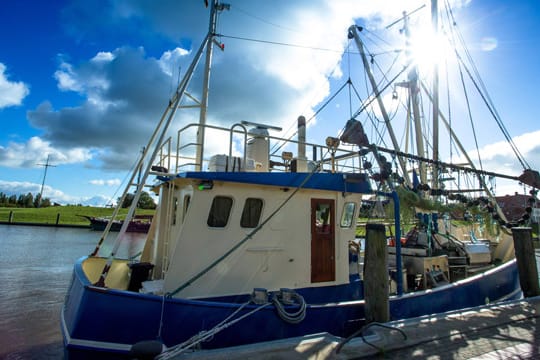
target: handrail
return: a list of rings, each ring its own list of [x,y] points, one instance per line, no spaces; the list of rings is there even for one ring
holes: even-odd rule
[[[236,127],[241,127],[243,131],[244,135],[244,143],[243,150],[244,148],[243,155],[243,161],[241,165],[241,169],[242,167],[245,169],[247,164],[246,161],[246,155],[247,135],[247,131],[246,127],[242,124],[238,123],[234,124],[233,124],[230,130],[229,151],[229,158],[232,158],[232,147],[234,131],[233,129]]]
[[[256,133],[252,133],[241,124],[235,123],[229,128],[207,124],[201,125],[197,123],[191,123],[180,128],[177,132],[176,154],[169,154],[169,158],[174,155],[176,162],[175,172],[177,172],[188,167],[194,167],[199,166],[202,168],[203,163],[198,163],[194,155],[186,155],[194,153],[195,149],[202,145],[194,141],[190,141],[190,136],[195,137],[195,131],[202,126],[205,128],[229,133],[229,146],[228,155],[232,157],[232,143],[234,134],[238,134],[244,136],[244,151],[242,156],[244,169],[246,168],[247,158],[246,147],[248,137],[260,135]],[[361,164],[353,165],[346,163],[352,159],[356,159],[359,155],[358,152],[341,148],[337,148],[335,157],[336,165],[346,172],[356,172],[361,168]],[[305,142],[305,144],[313,149],[313,161],[319,162],[323,165],[332,165],[332,159],[323,157],[323,153],[328,152],[329,147],[324,145]],[[264,135],[270,141],[285,142],[295,147],[300,141],[291,139],[286,139],[278,136]],[[280,155],[274,154],[269,154],[269,157],[274,159],[278,158],[281,159]],[[164,159],[167,157],[163,157],[158,165],[165,166]],[[202,162],[208,162],[206,161],[203,153]],[[183,163],[182,160],[190,160]],[[280,171],[274,168],[273,171]]]

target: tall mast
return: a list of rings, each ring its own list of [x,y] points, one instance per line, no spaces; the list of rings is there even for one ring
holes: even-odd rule
[[[439,79],[438,64],[436,60],[433,65],[433,82],[432,86],[433,98],[433,109],[432,113],[433,129],[433,160],[437,162],[439,159],[439,94]],[[438,34],[438,7],[437,0],[431,0],[431,10],[433,31],[435,36]],[[439,168],[435,165],[432,170],[432,188],[439,189]]]
[[[400,151],[399,145],[392,126],[387,112],[382,100],[377,84],[371,71],[370,65],[364,50],[363,44],[358,33],[356,25],[352,25],[349,29],[349,36],[353,37],[359,50],[366,73],[367,74],[385,123],[387,129],[391,138],[392,144],[396,151]],[[398,156],[397,158],[401,168],[406,186],[411,184],[407,174],[406,163],[402,157]]]
[[[415,134],[417,151],[417,155],[421,157],[427,157],[424,149],[423,134],[423,130],[420,116],[419,101],[419,93],[418,70],[417,64],[413,61],[410,69],[408,73],[408,89],[411,106],[412,104],[413,119],[415,126]],[[406,51],[408,58],[411,58],[410,47],[410,41],[409,18],[406,12],[403,13],[404,26],[403,30],[406,38]],[[426,167],[424,163],[420,162],[419,165],[419,174],[421,183],[425,184],[427,181]]]
[[[205,129],[208,100],[209,85],[210,79],[211,66],[213,51],[213,44],[215,40],[218,12],[231,7],[227,4],[219,4],[217,0],[212,0],[211,3],[210,18],[208,34],[209,37],[206,48],[206,55],[204,73],[202,97],[200,103],[200,108],[199,127],[197,133],[197,146],[195,167],[195,171],[201,171],[202,169],[204,149]]]

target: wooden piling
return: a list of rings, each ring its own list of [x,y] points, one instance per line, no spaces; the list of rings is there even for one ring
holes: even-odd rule
[[[377,322],[383,323],[390,321],[389,308],[389,278],[387,266],[387,242],[385,234],[385,228],[383,224],[368,223],[366,226],[366,233],[364,267],[364,290],[366,323]]]
[[[535,252],[532,241],[532,232],[530,227],[514,227],[512,230],[514,245],[516,259],[518,268],[520,284],[524,297],[540,296],[540,288],[538,274],[538,270],[536,264]]]

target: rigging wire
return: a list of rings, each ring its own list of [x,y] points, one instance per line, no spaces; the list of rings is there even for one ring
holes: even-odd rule
[[[297,135],[298,129],[292,123],[287,132],[294,128],[293,133],[288,137],[280,143],[274,144],[271,150],[271,155],[275,155],[277,151],[284,147],[290,139]],[[329,103],[340,93],[350,80],[349,78],[348,81],[344,83],[330,99],[324,103],[320,109],[318,110],[310,117],[306,121],[306,126],[323,110],[325,106]],[[335,72],[339,67],[339,65],[343,58],[346,53],[343,52],[341,57],[333,68],[331,72],[325,77],[328,82],[330,78]]]
[[[453,29],[455,30],[463,48],[466,56],[471,65],[473,71],[476,76],[476,78],[472,75],[468,67],[464,63],[463,59],[456,52],[459,61],[464,64],[465,69],[475,87],[500,129],[524,169],[528,169],[530,167],[512,139],[508,131],[502,122],[501,118],[497,111],[484,83],[481,78],[469,51],[461,34],[457,29],[457,24],[453,13],[450,7],[449,13],[454,25]]]
[[[330,103],[345,87],[350,81],[350,79],[348,79],[337,91],[337,92],[332,95],[310,118],[306,120],[306,125],[311,121]],[[273,147],[278,147],[270,153],[273,155],[275,155],[277,151],[278,151],[286,145],[286,140],[289,140],[293,138],[298,132],[298,130],[295,130],[293,134],[292,134],[278,145],[277,144]]]
[[[241,8],[236,4],[234,4],[234,9],[237,10],[247,16],[253,18],[266,24],[269,25],[273,26],[277,28],[291,32],[297,33],[301,33],[300,31],[281,25],[274,23],[263,18],[253,14]]]
[[[471,128],[473,133],[473,137],[475,142],[476,148],[479,164],[481,169],[483,169],[482,160],[481,160],[479,148],[478,141],[474,124],[472,116],[470,103],[463,75],[461,64],[459,64],[459,72],[462,85],[467,106],[467,110],[469,119],[471,124]]]
[[[215,36],[220,37],[238,40],[248,41],[253,42],[265,44],[276,45],[296,48],[321,51],[339,53],[343,53],[343,50],[332,49],[319,47],[288,43],[273,41],[269,40],[257,39],[245,37],[229,35],[219,34],[215,34]]]
[[[402,75],[409,67],[411,63],[409,63],[396,75],[381,89],[379,90],[377,94],[374,94],[374,96],[370,97],[368,101],[361,106],[353,115],[353,118],[355,118],[359,115],[381,94],[389,87],[394,83],[396,79]]]

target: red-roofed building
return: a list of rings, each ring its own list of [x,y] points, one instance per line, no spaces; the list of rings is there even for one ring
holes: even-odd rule
[[[501,208],[508,221],[511,222],[519,220],[526,212],[525,208],[530,207],[539,209],[540,205],[531,195],[527,195],[515,193],[514,195],[499,196],[495,198],[498,204]],[[535,216],[539,210],[533,210],[532,217],[536,217]],[[538,223],[538,218],[532,220]]]

